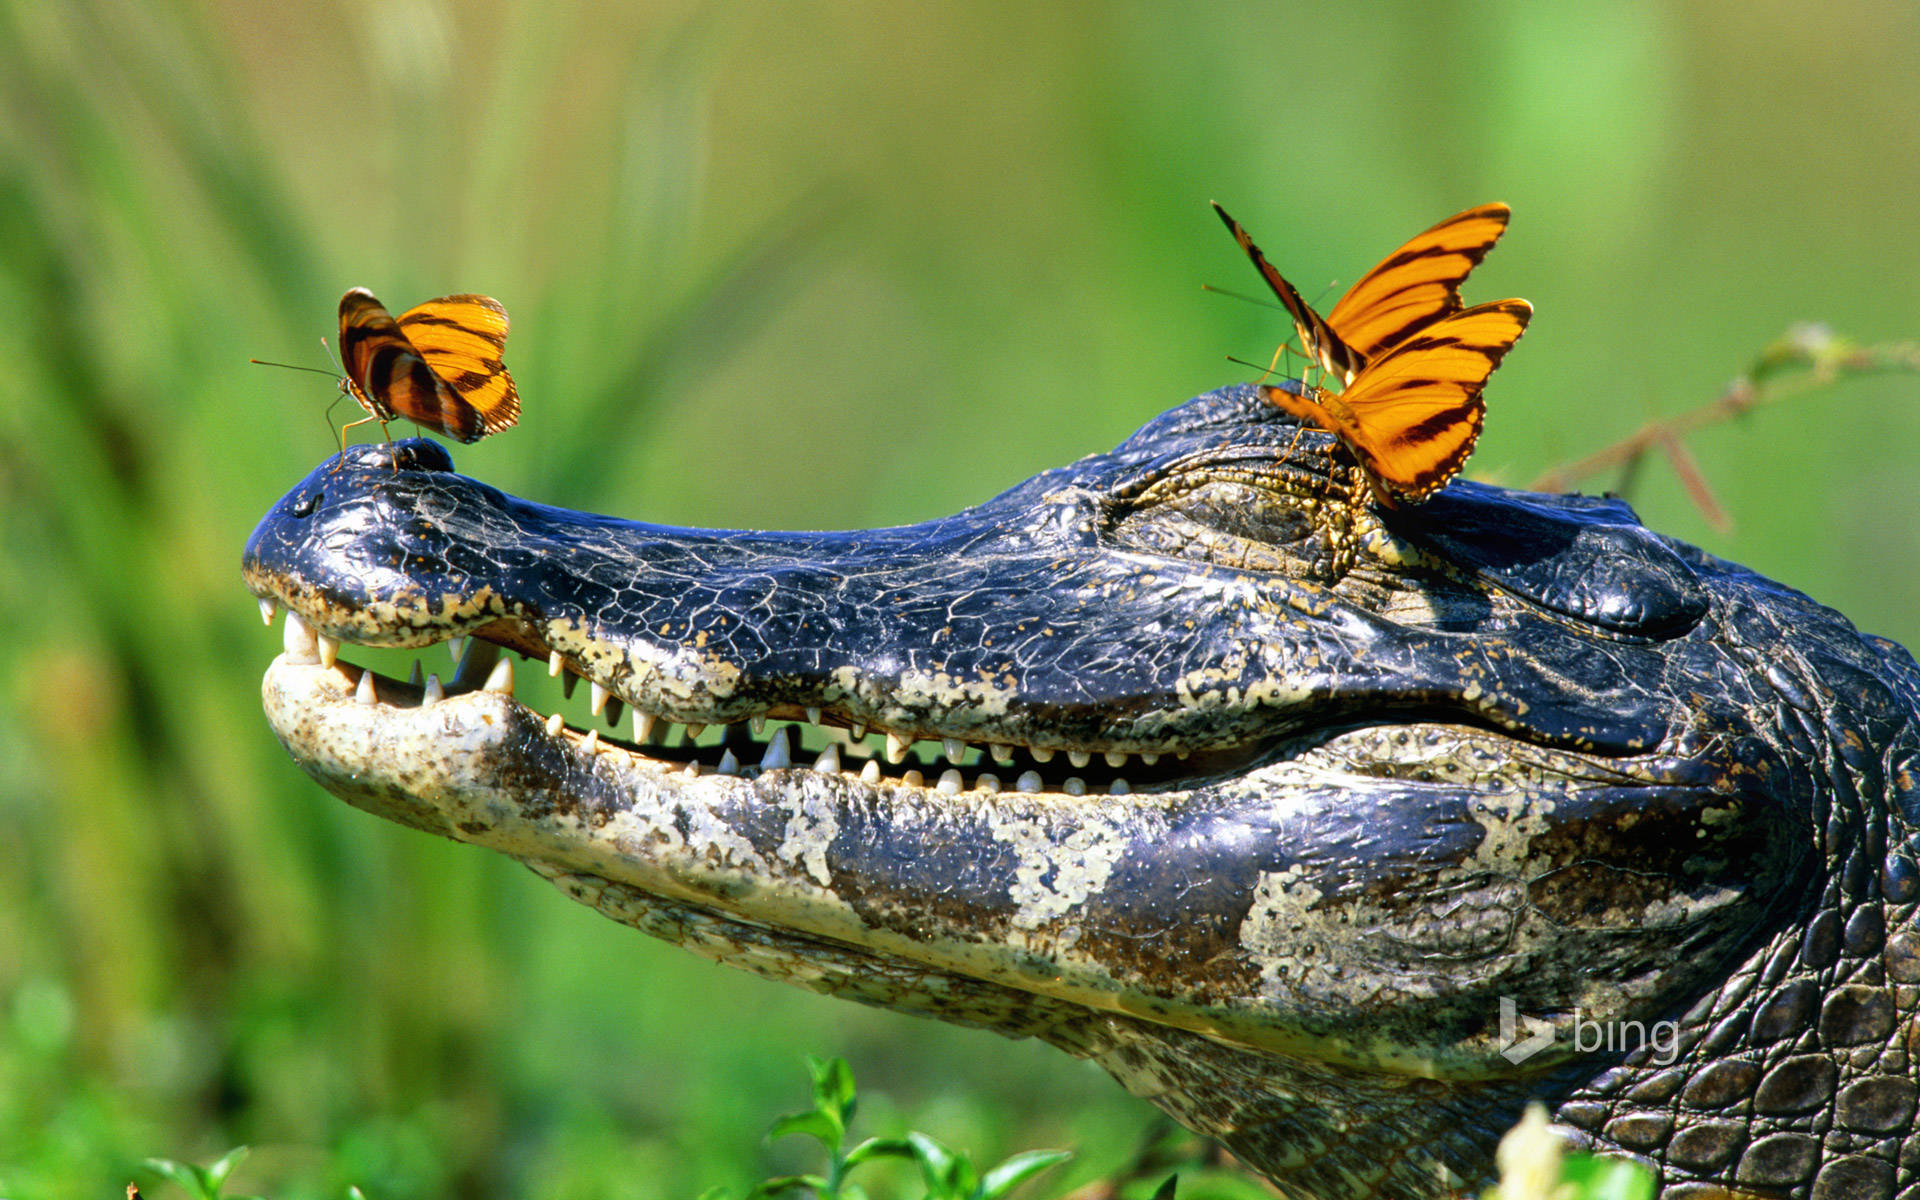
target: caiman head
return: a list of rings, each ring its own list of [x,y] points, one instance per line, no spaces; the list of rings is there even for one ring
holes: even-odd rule
[[[432,442],[359,447],[319,468],[267,514],[245,549],[245,579],[268,611],[287,608],[286,642],[262,689],[271,725],[300,766],[341,798],[397,822],[508,853],[604,914],[712,958],[851,998],[1044,1040],[1085,1057],[1302,1197],[1432,1196],[1487,1179],[1495,1140],[1536,1097],[1577,1140],[1649,1162],[1675,1198],[1707,1185],[1778,1196],[1907,1196],[1915,1188],[1916,901],[1913,662],[1796,593],[1647,532],[1620,503],[1457,484],[1421,508],[1373,510],[1337,450],[1240,386],[1200,397],[1156,419],[1115,450],[1040,475],[971,510],[916,526],[832,534],[674,529],[542,507],[461,476]],[[519,704],[501,647],[591,682],[592,708],[629,735],[585,732]],[[340,643],[409,647],[475,638],[454,680],[390,680],[337,658]]]

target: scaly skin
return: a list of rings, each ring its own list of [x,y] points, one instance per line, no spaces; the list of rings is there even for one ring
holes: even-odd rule
[[[1913,1053],[1920,979],[1913,660],[1795,592],[1645,531],[1620,504],[1456,484],[1426,506],[1383,514],[1359,503],[1354,471],[1244,387],[1176,407],[1115,450],[1039,476],[976,508],[919,527],[791,535],[671,529],[539,507],[460,476],[431,442],[357,448],[318,469],[265,517],[245,552],[248,587],[295,615],[263,689],[269,720],[298,763],[333,793],[398,822],[509,853],[600,912],[713,958],[854,999],[1045,1040],[1102,1066],[1194,1129],[1219,1137],[1293,1197],[1434,1196],[1488,1179],[1493,1142],[1536,1097],[1582,1142],[1648,1161],[1672,1198],[1713,1186],[1798,1198],[1920,1196]],[[632,707],[650,736],[624,741],[548,725],[479,652],[443,697],[330,660],[335,640],[412,647],[467,634],[560,664]],[[885,733],[945,743],[960,765],[866,750]],[[668,723],[730,725],[725,746],[663,738]]]

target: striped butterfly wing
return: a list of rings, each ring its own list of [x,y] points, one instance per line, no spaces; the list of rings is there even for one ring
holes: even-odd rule
[[[1423,502],[1460,472],[1484,424],[1483,390],[1493,371],[1524,332],[1533,310],[1525,300],[1506,300],[1468,308],[1435,321],[1368,363],[1343,393],[1316,390],[1302,396],[1276,386],[1260,388],[1267,401],[1334,434],[1348,447],[1367,475],[1375,495],[1386,505]]]
[[[1507,228],[1511,210],[1505,204],[1491,203],[1459,212],[1416,236],[1361,278],[1336,304],[1325,320],[1363,363],[1461,308],[1459,289],[1466,276],[1483,260]]]
[[[430,300],[403,313],[398,319],[399,327],[439,379],[456,394],[478,420],[478,430],[465,437],[446,430],[460,441],[472,441],[515,425],[520,412],[516,386],[502,359],[509,326],[508,312],[494,298],[474,294],[460,294]]]
[[[366,288],[354,288],[340,302],[340,346],[349,391],[368,413],[384,424],[398,415],[461,442],[472,442],[515,423],[518,415],[517,392],[500,359],[507,325],[505,310],[490,298],[464,295],[429,301],[395,319]]]
[[[1302,298],[1294,287],[1269,263],[1244,229],[1216,202],[1213,208],[1266,281],[1292,319],[1303,350],[1309,359],[1347,381],[1364,365],[1365,359],[1353,348]]]

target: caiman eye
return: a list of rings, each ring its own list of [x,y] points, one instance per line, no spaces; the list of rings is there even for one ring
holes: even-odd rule
[[[1119,546],[1148,553],[1208,562],[1223,566],[1322,578],[1332,575],[1331,541],[1319,507],[1248,480],[1212,480],[1191,488],[1146,494],[1113,510],[1107,536]]]
[[[316,511],[320,497],[320,492],[314,491],[302,495],[296,499],[289,510],[292,516],[302,518],[310,516]]]

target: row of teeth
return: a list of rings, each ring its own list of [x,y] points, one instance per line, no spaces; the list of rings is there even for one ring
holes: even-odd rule
[[[437,674],[422,675],[421,664],[415,659],[409,684],[421,689],[423,707],[451,695],[478,690],[514,695],[512,658],[503,656],[494,644],[470,638],[456,638],[447,643],[457,667],[450,684],[443,684]],[[283,632],[283,647],[288,663],[334,667],[341,642],[317,631],[300,614],[288,611]],[[1006,790],[1033,793],[1049,790],[1039,771],[1026,770],[1006,784],[998,774],[984,770],[974,776],[973,789],[991,793]],[[768,740],[757,766],[761,771],[794,767],[787,729],[779,726]],[[590,711],[618,727],[625,703],[597,681],[590,681]],[[719,762],[713,767],[687,762],[684,774],[741,775],[744,767],[731,747],[724,747]],[[634,709],[634,741],[643,743],[673,723]],[[903,762],[917,742],[892,731],[884,731],[887,762]],[[968,789],[961,771],[955,766],[941,771],[931,786],[938,791],[955,795]],[[816,772],[830,774],[842,772],[839,744],[829,743],[810,766]],[[374,670],[362,670],[354,699],[369,706],[378,702]],[[578,677],[564,671],[564,659],[555,651],[549,661],[549,675],[563,678],[564,691],[571,697]],[[956,763],[971,745],[960,738],[944,738],[940,743],[945,758]],[[1088,794],[1088,783],[1078,776],[1068,776],[1052,789],[1073,796]],[[877,783],[883,778],[879,758],[869,758],[856,774],[866,783]],[[1012,764],[1014,747],[991,743],[985,751],[997,764]],[[1062,752],[1073,767],[1088,767],[1094,755],[1078,750]],[[562,714],[555,712],[546,721],[547,734],[558,738],[566,729]],[[590,754],[602,749],[597,729],[586,731],[580,747]],[[908,768],[898,779],[909,786],[927,786],[924,773]],[[278,611],[274,600],[259,600],[262,621],[270,627]],[[1131,756],[1114,750],[1100,755],[1109,767],[1123,767]],[[1023,748],[1039,764],[1055,758],[1054,749]],[[689,744],[707,730],[706,724],[684,724],[684,737]],[[1124,795],[1132,791],[1126,779],[1115,778],[1106,789],[1109,794]],[[758,715],[747,722],[756,738],[764,733],[767,718]],[[1159,754],[1144,751],[1136,756],[1147,767],[1159,762]],[[868,727],[856,723],[848,731],[855,741],[866,736]],[[808,724],[819,725],[821,709],[806,708]]]

